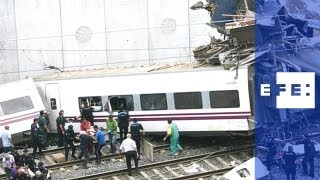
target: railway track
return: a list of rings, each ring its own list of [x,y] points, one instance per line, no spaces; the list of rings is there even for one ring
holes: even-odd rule
[[[149,180],[158,179],[192,179],[202,177],[207,177],[214,178],[218,177],[222,175],[233,168],[228,161],[235,161],[238,165],[249,159],[253,156],[253,145],[248,145],[240,147],[234,148],[227,150],[222,150],[210,153],[208,153],[182,158],[175,159],[161,162],[148,164],[140,166],[138,172],[134,172],[133,177],[127,175],[127,170],[126,168],[94,174],[73,178],[71,178],[72,180],[89,179],[116,179],[114,180],[123,179],[145,179]]]
[[[83,159],[74,160],[70,160],[67,162],[63,162],[57,163],[53,161],[51,155],[57,153],[61,152],[64,153],[64,149],[62,148],[56,148],[58,149],[53,149],[47,150],[43,152],[44,155],[38,160],[37,158],[36,161],[43,160],[47,162],[44,164],[48,164],[48,158],[51,164],[47,165],[46,166],[47,169],[51,171],[49,172],[55,172],[61,169],[62,168],[67,169],[72,168],[76,166],[80,166],[82,164],[83,160]],[[118,159],[123,158],[117,153],[113,154],[110,154],[101,156],[101,160],[105,161],[114,159]],[[154,151],[158,151],[170,148],[168,144],[164,144],[162,145],[154,146]],[[4,174],[0,174],[0,179],[6,179],[6,175],[3,173]],[[95,157],[91,157],[90,159],[89,157],[89,162],[93,162],[95,161]],[[109,148],[107,145],[105,148],[107,152]]]

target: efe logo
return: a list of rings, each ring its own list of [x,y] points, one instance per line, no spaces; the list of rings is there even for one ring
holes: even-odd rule
[[[279,87],[280,92],[276,99],[276,108],[315,108],[315,72],[277,72],[276,77],[276,83]],[[270,84],[261,84],[261,96],[270,96]]]

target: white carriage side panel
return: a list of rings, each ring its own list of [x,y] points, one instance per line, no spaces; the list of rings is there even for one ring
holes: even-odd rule
[[[130,115],[134,117],[137,115],[162,115],[161,118],[166,117],[171,114],[210,113],[214,113],[219,114],[210,116],[227,116],[221,119],[217,118],[211,119],[197,118],[186,120],[181,119],[177,122],[181,131],[238,131],[248,130],[248,124],[245,115],[250,116],[250,108],[248,86],[247,69],[239,69],[239,73],[237,79],[235,79],[236,71],[215,70],[190,71],[182,72],[170,72],[146,73],[122,75],[111,75],[104,77],[76,79],[60,80],[45,82],[39,82],[39,84],[44,83],[59,83],[61,107],[65,112],[65,116],[76,116],[80,115],[78,97],[95,96],[126,95],[134,95],[135,105],[141,105],[138,98],[140,94],[161,93],[168,93],[167,98],[174,97],[169,93],[180,92],[201,92],[204,94],[210,91],[225,90],[238,90],[239,94],[240,107],[236,108],[211,108],[199,109],[177,110],[173,109],[153,111],[142,111],[135,107],[136,111],[130,111]],[[141,121],[147,131],[165,131],[167,124],[166,120],[154,121]],[[102,112],[94,112],[94,116],[101,116],[97,120],[104,120],[109,113],[104,111]],[[203,99],[204,104],[210,104],[209,99]],[[243,116],[243,118],[234,119],[234,116]],[[169,103],[174,101],[172,99],[166,99]],[[54,120],[59,115],[54,114]],[[207,94],[202,97],[210,97]],[[174,105],[168,105],[168,107],[174,107]],[[105,122],[101,122],[102,125],[105,126]],[[176,120],[174,117],[170,119]],[[75,126],[76,130],[78,125]]]
[[[1,130],[4,130],[4,125],[9,125],[12,134],[19,133],[30,129],[32,123],[34,118],[39,116],[39,111],[44,110],[45,108],[37,89],[32,79],[23,80],[10,83],[4,84],[0,86],[0,91],[4,96],[0,96],[0,107],[1,111],[0,122]],[[22,104],[26,102],[26,105]]]
[[[216,132],[237,131],[248,131],[248,124],[246,119],[236,119],[238,120],[231,119],[207,120],[190,120],[186,121],[182,120],[176,121],[172,117],[173,121],[178,125],[179,131],[184,132]],[[150,131],[153,132],[165,132],[169,126],[167,122],[168,121],[140,121],[140,122],[143,126],[146,132]]]

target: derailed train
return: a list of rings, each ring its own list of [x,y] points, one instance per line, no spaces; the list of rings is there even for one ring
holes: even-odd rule
[[[119,106],[123,105],[129,111],[130,119],[135,118],[142,123],[147,133],[163,133],[167,127],[167,120],[171,119],[177,123],[181,132],[186,134],[201,135],[239,133],[247,134],[254,129],[254,120],[252,111],[253,103],[252,95],[253,91],[253,77],[250,68],[242,67],[234,71],[224,70],[220,67],[200,67],[196,64],[190,64],[178,65],[174,67],[150,67],[113,69],[55,73],[51,75],[1,85],[0,89],[3,95],[0,100],[0,126],[9,125],[13,133],[17,135],[29,130],[34,118],[39,116],[39,110],[47,111],[52,132],[56,131],[56,119],[60,110],[64,110],[66,118],[72,120],[80,114],[80,105],[86,102],[93,108],[94,120],[96,124],[105,127],[107,118],[110,114],[116,117]],[[79,132],[80,124],[78,120],[71,122],[75,130]]]

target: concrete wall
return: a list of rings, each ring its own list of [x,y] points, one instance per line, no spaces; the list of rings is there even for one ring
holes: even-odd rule
[[[54,70],[48,70],[45,66],[55,66],[65,70],[80,69],[88,69],[112,66],[138,66],[158,63],[162,64],[193,61],[192,50],[195,46],[209,43],[209,36],[217,33],[204,23],[211,21],[208,13],[204,10],[193,11],[188,8],[199,0],[27,0],[0,0],[0,83],[17,80],[49,73]]]

